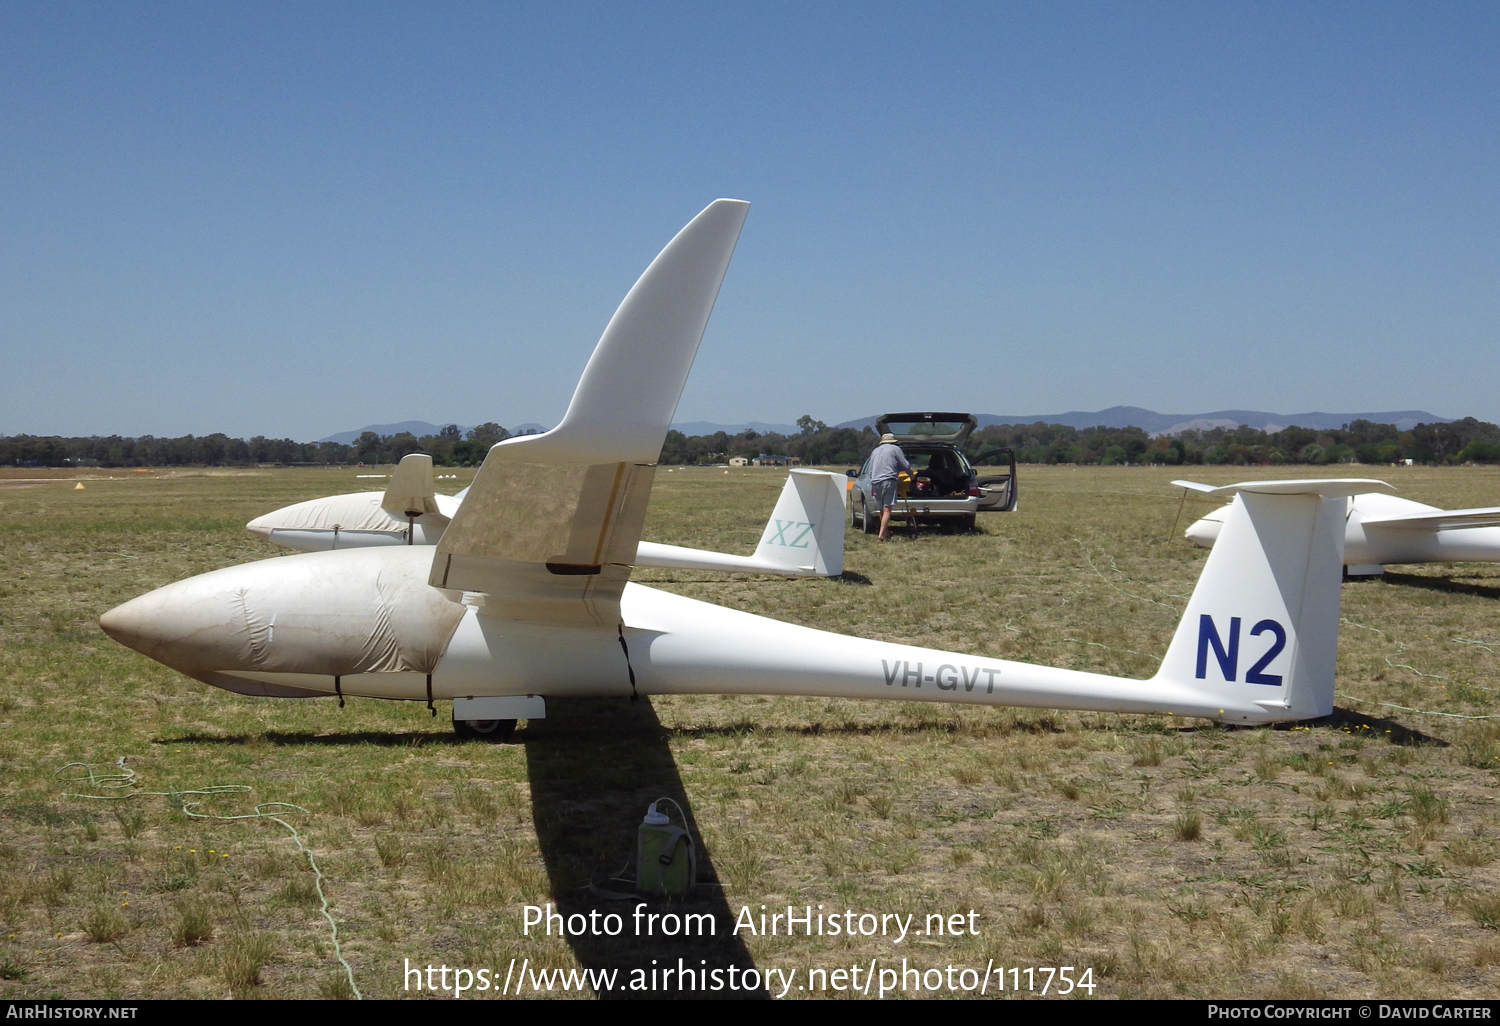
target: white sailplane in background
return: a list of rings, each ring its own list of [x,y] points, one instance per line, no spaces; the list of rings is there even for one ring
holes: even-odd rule
[[[1370,492],[1349,496],[1344,515],[1344,563],[1350,576],[1381,575],[1385,564],[1407,564],[1431,562],[1500,562],[1500,507],[1447,510],[1386,494]],[[1232,507],[1225,506],[1189,525],[1184,536],[1202,547],[1214,547]],[[1212,494],[1220,491],[1213,486],[1180,480],[1171,483],[1195,491]]]
[[[271,542],[302,552],[405,544],[436,545],[460,508],[469,488],[450,496],[435,493],[431,455],[412,453],[402,458],[385,491],[344,494],[294,503],[248,522],[246,530]],[[755,572],[791,577],[839,576],[843,571],[844,528],[847,491],[845,475],[800,468],[791,470],[754,553],[746,556],[640,541],[633,562],[637,566],[724,572]]]
[[[518,719],[542,716],[546,697],[657,694],[779,694],[1168,714],[1244,724],[1312,718],[1331,712],[1338,625],[1345,497],[1389,487],[1374,481],[1254,482],[1231,487],[1236,499],[1156,676],[1138,680],[845,636],[744,613],[629,582],[658,456],[749,206],[718,199],[691,221],[654,260],[617,309],[589,361],[562,422],[548,433],[503,440],[494,446],[436,546],[397,545],[302,553],[230,567],[165,586],[104,613],[99,624],[111,637],[197,680],[244,694],[290,697],[349,695],[414,700],[450,699],[460,734],[502,736]]]

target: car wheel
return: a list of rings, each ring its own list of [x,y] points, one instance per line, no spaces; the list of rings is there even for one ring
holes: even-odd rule
[[[958,527],[961,532],[971,532],[975,530],[976,526],[976,517],[973,513],[957,519]]]
[[[864,533],[873,535],[878,533],[880,520],[878,511],[873,519],[868,506],[862,504],[861,508],[862,512],[862,526]]]
[[[511,738],[516,730],[517,720],[513,719],[483,720],[460,720],[454,719],[453,724],[455,732],[460,738],[486,740],[493,742],[502,742]]]

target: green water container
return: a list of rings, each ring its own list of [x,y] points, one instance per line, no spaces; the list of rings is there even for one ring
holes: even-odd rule
[[[691,836],[686,829],[673,825],[667,815],[658,811],[656,803],[652,803],[638,829],[637,890],[640,894],[688,895],[696,882],[696,853]]]

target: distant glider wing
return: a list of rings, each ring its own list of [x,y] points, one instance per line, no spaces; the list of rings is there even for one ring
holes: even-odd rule
[[[670,423],[742,227],[749,204],[735,200],[716,200],[683,228],[650,265],[619,306],[594,351],[561,424],[545,434],[509,438],[493,446],[435,552],[429,583],[436,587],[484,593],[487,616],[549,624],[604,625],[619,623],[619,598],[636,555],[655,468]]]
[[[1232,496],[1242,492],[1258,494],[1303,494],[1315,490],[1325,498],[1377,492],[1392,493],[1396,491],[1394,487],[1383,481],[1372,479],[1344,479],[1311,481],[1291,480],[1243,482],[1224,486],[1215,486],[1182,480],[1172,481],[1173,485],[1212,495]]]
[[[1489,507],[1457,510],[1439,510],[1427,513],[1386,517],[1364,517],[1362,523],[1366,526],[1415,530],[1452,530],[1500,525],[1500,507]]]

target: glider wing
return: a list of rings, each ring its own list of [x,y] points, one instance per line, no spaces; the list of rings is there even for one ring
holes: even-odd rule
[[[1428,513],[1383,517],[1365,517],[1362,522],[1366,526],[1431,531],[1483,527],[1500,525],[1500,507],[1489,507],[1455,510],[1439,510]]]
[[[492,448],[435,552],[429,582],[435,587],[484,593],[487,615],[503,619],[562,625],[607,625],[619,623],[619,598],[635,557],[660,450],[742,227],[748,203],[717,199],[689,223],[655,259],[621,303],[591,356],[563,421],[549,433],[506,439]]]

